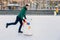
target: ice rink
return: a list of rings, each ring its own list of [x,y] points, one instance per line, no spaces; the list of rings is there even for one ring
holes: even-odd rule
[[[9,26],[6,30],[6,23],[14,22],[16,18],[16,15],[0,15],[0,40],[60,40],[60,16],[43,16],[31,15],[27,15],[27,19],[28,18],[32,19],[31,23],[32,22],[31,24],[33,36],[24,36],[23,34],[19,33],[18,34],[18,29],[20,24],[18,23],[17,25],[13,25]]]

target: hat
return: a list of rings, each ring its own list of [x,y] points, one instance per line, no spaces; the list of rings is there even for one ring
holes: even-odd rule
[[[26,4],[26,6],[30,6],[30,4]]]

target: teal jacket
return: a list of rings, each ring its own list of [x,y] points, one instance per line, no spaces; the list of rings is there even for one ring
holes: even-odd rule
[[[25,19],[26,17],[26,13],[27,9],[25,5],[21,10],[18,15],[19,19],[20,17],[22,21],[24,16]]]

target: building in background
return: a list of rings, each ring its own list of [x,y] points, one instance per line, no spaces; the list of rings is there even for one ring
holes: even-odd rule
[[[39,10],[42,9],[40,10],[44,9],[42,10],[46,9],[44,10],[49,9],[50,10],[51,9],[55,9],[55,5],[56,7],[57,5],[60,10],[60,0],[0,0],[0,10],[20,10],[22,7],[23,6],[28,3],[30,4],[30,6],[29,10]]]

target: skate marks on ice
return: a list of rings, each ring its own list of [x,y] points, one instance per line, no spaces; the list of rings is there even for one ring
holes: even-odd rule
[[[26,40],[33,40],[33,36],[27,36],[22,33],[18,33],[17,37],[19,38],[17,39]]]

